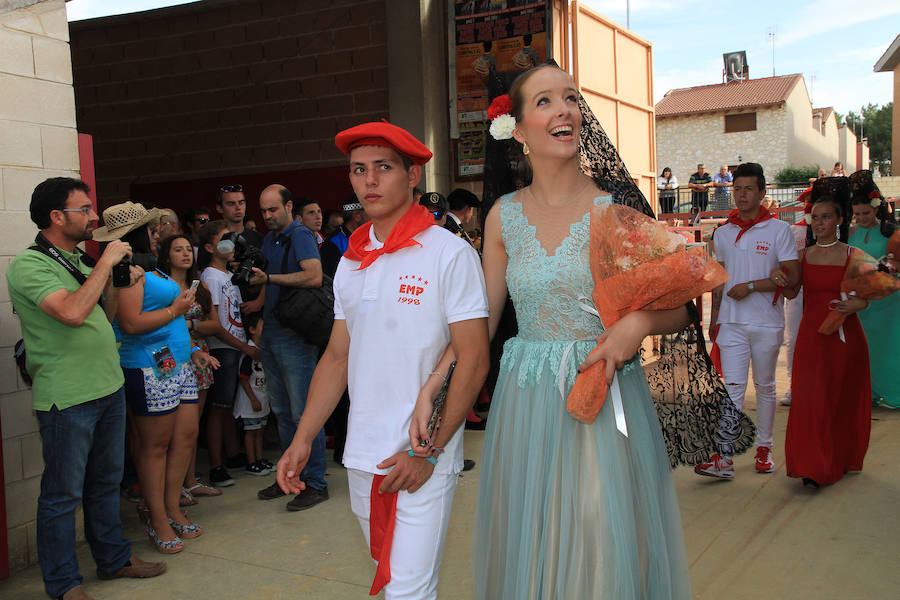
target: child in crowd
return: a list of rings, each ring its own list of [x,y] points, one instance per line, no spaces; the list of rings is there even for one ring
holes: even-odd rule
[[[247,474],[261,476],[275,471],[274,465],[263,457],[263,435],[270,409],[266,392],[266,379],[261,360],[245,355],[241,359],[239,371],[239,385],[234,406],[233,417],[242,419],[244,432],[244,442],[248,459]],[[256,347],[262,335],[263,320],[260,312],[244,315],[244,324],[250,345]]]
[[[209,393],[209,410],[207,424],[207,436],[210,464],[210,480],[217,488],[233,485],[234,481],[227,472],[224,457],[236,457],[240,451],[232,414],[237,387],[239,364],[243,353],[258,361],[260,354],[259,348],[248,344],[240,308],[242,297],[239,287],[233,283],[227,266],[233,255],[234,247],[233,241],[228,238],[223,239],[227,226],[225,220],[215,220],[200,227],[199,236],[204,248],[210,255],[209,266],[202,271],[201,280],[208,288],[212,299],[211,317],[215,316],[220,326],[217,332],[207,338],[211,353],[221,364]]]

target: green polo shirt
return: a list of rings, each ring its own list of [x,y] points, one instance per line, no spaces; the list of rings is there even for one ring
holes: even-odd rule
[[[99,306],[95,306],[80,327],[70,327],[51,317],[40,308],[40,304],[48,294],[64,288],[71,293],[79,289],[80,285],[66,269],[52,258],[38,251],[28,249],[16,256],[8,268],[6,275],[9,292],[20,321],[27,354],[27,368],[33,380],[32,396],[34,410],[49,411],[54,405],[60,410],[112,394],[122,386],[124,381],[117,350],[114,332],[104,312]],[[87,277],[92,269],[82,262],[80,254],[73,254],[60,250],[63,255]]]

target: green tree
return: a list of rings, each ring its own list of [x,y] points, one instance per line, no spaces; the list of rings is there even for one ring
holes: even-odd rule
[[[852,110],[845,116],[836,113],[839,125],[843,122],[856,134],[858,139],[867,138],[870,151],[870,160],[873,166],[878,166],[882,174],[887,175],[891,173],[891,157],[892,115],[893,102],[880,106],[870,103],[861,109],[859,115]]]

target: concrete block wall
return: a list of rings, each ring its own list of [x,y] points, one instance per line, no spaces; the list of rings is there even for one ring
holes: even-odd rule
[[[900,199],[900,176],[891,176],[889,177],[880,177],[875,179],[875,182],[884,196],[887,197],[896,198]]]
[[[385,0],[216,0],[133,14],[71,23],[72,50],[79,131],[93,135],[98,197],[101,208],[127,199],[131,182],[147,183],[343,165],[344,159],[332,142],[337,131],[361,122],[389,116],[388,97]]]
[[[37,422],[32,411],[30,391],[20,379],[12,357],[12,347],[21,336],[18,319],[13,312],[5,280],[5,272],[13,256],[32,243],[37,231],[28,214],[31,193],[36,184],[50,176],[78,176],[79,165],[68,26],[64,0],[47,0],[36,2],[18,2],[20,8],[5,11],[0,2],[0,281],[0,414],[11,571],[16,571],[36,562],[35,510],[43,464]]]

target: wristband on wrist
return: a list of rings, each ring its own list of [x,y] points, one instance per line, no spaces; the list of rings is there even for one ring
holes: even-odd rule
[[[198,346],[193,346],[191,350],[191,354],[192,354],[197,351],[199,351],[202,349]]]
[[[441,373],[437,371],[434,371],[429,374],[431,375],[438,375],[445,383],[447,382],[447,378]]]
[[[427,456],[429,457],[424,457],[432,466],[436,466],[437,464],[437,458],[433,456]],[[416,457],[415,453],[411,448],[408,452],[409,457]]]
[[[166,307],[165,309],[171,319],[175,319],[175,316],[170,307]]]

